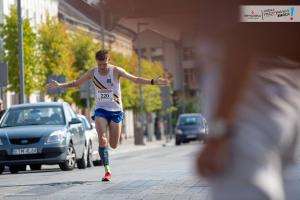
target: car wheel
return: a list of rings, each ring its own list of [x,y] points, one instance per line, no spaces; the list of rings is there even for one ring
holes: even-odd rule
[[[81,159],[77,160],[77,167],[80,169],[85,169],[87,166],[88,160],[87,162],[88,158],[88,148],[86,146],[85,144],[83,154]]]
[[[5,168],[5,166],[1,165],[0,166],[0,174],[2,174]]]
[[[88,154],[87,161],[87,167],[93,167],[93,158],[92,145],[93,144],[89,143],[88,148],[88,152],[87,156]]]
[[[93,165],[96,166],[102,166],[103,165],[102,160],[95,160],[97,161],[93,161]]]
[[[175,140],[175,145],[180,145],[181,143],[182,142],[178,139]]]
[[[30,164],[30,169],[36,171],[37,170],[41,170],[42,165],[40,164],[32,164],[31,166]]]
[[[61,169],[61,170],[65,171],[69,171],[74,169],[76,161],[76,155],[74,147],[72,143],[70,143],[68,148],[67,151],[67,155],[66,159],[68,159],[62,163],[59,164],[59,166]]]
[[[9,166],[9,170],[12,174],[16,174],[20,171],[26,171],[26,165],[12,165],[14,166]]]

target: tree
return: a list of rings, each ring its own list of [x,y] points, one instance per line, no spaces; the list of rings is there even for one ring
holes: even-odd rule
[[[177,101],[176,109],[173,109],[173,120],[172,124],[175,126],[178,116],[183,113],[199,113],[201,110],[201,106],[200,97],[196,96],[192,97],[179,97]]]
[[[66,82],[74,79],[80,74],[73,66],[74,61],[74,57],[71,44],[70,35],[65,24],[59,22],[57,18],[47,16],[46,22],[41,25],[38,30],[39,36],[38,40],[40,49],[41,57],[41,63],[45,71],[45,77],[48,77],[50,75],[66,75]],[[74,101],[71,95],[75,88],[66,90],[66,94],[62,95],[62,98],[69,103],[73,103]]]
[[[95,54],[97,50],[99,50],[100,45],[99,43],[94,41],[94,37],[89,33],[80,29],[75,29],[73,33],[72,31],[71,44],[72,49],[75,59],[75,61],[73,65],[76,70],[79,74],[82,74],[96,65]],[[79,89],[72,94],[73,99],[75,100],[76,104],[82,108],[86,108],[86,100],[84,99],[80,99],[80,94]]]
[[[78,28],[73,31],[71,39],[72,40],[71,45],[75,58],[75,61],[73,65],[76,68],[79,73],[83,73],[96,65],[95,57],[95,53],[99,50],[100,46],[100,43],[94,41],[94,36],[89,33]]]
[[[122,96],[122,100],[124,109],[130,109],[137,110],[138,108],[138,88],[136,84],[132,84],[129,80],[125,79],[121,79]],[[123,68],[130,73],[135,74],[135,69],[137,69],[137,61],[135,57],[133,56],[131,57],[122,55],[122,54],[114,52],[110,52],[111,62],[112,64]]]
[[[143,94],[145,109],[146,112],[153,112],[161,109],[162,107],[161,94],[160,87],[148,85],[144,86],[143,87]],[[142,76],[146,78],[153,79],[157,78],[159,76],[164,76],[164,72],[163,67],[159,62],[153,62],[146,60],[143,59],[141,64],[142,66]]]
[[[4,44],[4,52],[2,53],[4,61],[8,63],[9,69],[8,73],[9,75],[9,84],[8,89],[15,92],[20,93],[20,82],[19,64],[18,33],[18,25],[17,8],[13,5],[10,10],[10,15],[5,17],[5,23],[0,25],[0,36],[2,37]],[[30,23],[28,19],[23,19],[23,43],[24,59],[25,93],[28,97],[34,90],[40,89],[41,87],[40,83],[44,81],[43,70],[40,64],[39,66],[38,57],[37,44],[36,35],[31,28]]]

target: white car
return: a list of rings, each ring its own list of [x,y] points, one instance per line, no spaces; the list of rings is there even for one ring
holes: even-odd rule
[[[101,159],[99,155],[98,150],[99,144],[98,135],[94,126],[87,120],[86,116],[78,114],[77,115],[78,117],[82,122],[84,126],[85,132],[86,141],[88,142],[88,146],[87,150],[88,150],[87,166],[90,167],[94,166],[98,166],[102,165]]]

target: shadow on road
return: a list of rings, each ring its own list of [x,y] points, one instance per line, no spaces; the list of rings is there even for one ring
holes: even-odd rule
[[[7,185],[3,185],[1,186],[0,184],[0,188],[18,187],[22,187],[26,186],[24,187],[33,186],[51,186],[55,187],[60,186],[60,187],[63,186],[70,186],[79,185],[95,183],[99,183],[99,181],[70,181],[68,182],[59,182],[49,183],[39,184],[41,183],[35,184],[19,184]]]

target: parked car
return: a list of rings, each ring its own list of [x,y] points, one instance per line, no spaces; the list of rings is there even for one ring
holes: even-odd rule
[[[94,125],[92,125],[84,115],[77,114],[77,115],[82,122],[85,130],[85,134],[87,143],[88,150],[87,155],[88,153],[87,162],[87,167],[98,166],[102,165],[102,162],[98,152],[99,144],[98,135]]]
[[[190,114],[181,114],[178,118],[175,130],[175,145],[179,145],[183,142],[188,142],[192,140],[202,140],[206,142],[208,131],[208,129],[207,124],[205,119],[201,114],[197,113],[192,113]]]
[[[77,168],[83,169],[87,167],[87,150],[86,139],[82,123],[67,103],[53,102],[45,103],[21,104],[10,107],[4,115],[0,122],[0,174],[3,172],[4,166],[8,166],[11,173],[17,173],[20,171],[26,170],[26,165],[29,165],[32,170],[40,170],[43,164],[58,164],[62,170],[72,170],[77,162]]]

